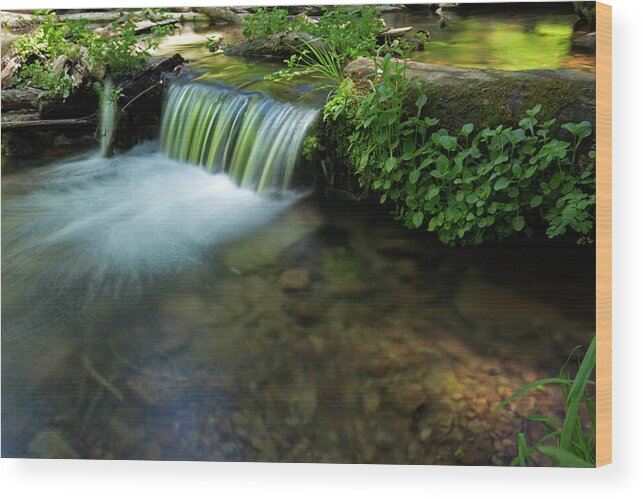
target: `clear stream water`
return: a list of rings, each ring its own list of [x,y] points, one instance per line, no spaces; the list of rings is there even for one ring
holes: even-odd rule
[[[537,433],[522,417],[533,412],[559,415],[561,402],[554,391],[540,391],[515,401],[505,410],[492,415],[496,403],[527,382],[555,374],[574,346],[588,344],[594,333],[594,250],[571,242],[520,239],[473,248],[445,248],[430,234],[404,229],[381,207],[313,194],[306,183],[284,184],[284,172],[307,167],[287,158],[289,151],[298,150],[306,126],[287,128],[295,115],[306,125],[315,117],[311,101],[292,101],[204,86],[219,69],[214,62],[209,73],[190,85],[170,90],[165,122],[190,118],[175,100],[182,91],[200,95],[196,125],[107,159],[94,150],[55,160],[44,158],[2,176],[2,456],[26,457],[464,464],[507,464],[515,454],[515,432]],[[213,105],[252,95],[254,109],[230,140],[231,153],[206,162],[215,131],[229,125],[239,108],[232,104],[227,118],[218,123]],[[275,180],[258,193],[265,167]],[[209,54],[195,61],[196,67],[211,67]],[[286,92],[303,92],[296,81]],[[168,44],[180,44],[185,39],[178,35]],[[233,157],[245,146],[244,160]]]

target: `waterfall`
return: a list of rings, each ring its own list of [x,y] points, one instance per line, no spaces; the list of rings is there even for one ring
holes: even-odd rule
[[[243,93],[232,89],[195,84],[173,85],[168,91],[161,127],[161,147],[165,154],[175,159],[205,166],[208,171],[225,172],[241,186],[261,191],[276,189],[284,190],[289,188],[295,167],[299,159],[304,140],[318,114],[317,110],[275,100],[257,93]]]
[[[113,99],[112,92],[113,85],[111,80],[108,76],[105,81],[103,90],[101,96],[100,121],[100,135],[101,157],[111,156],[113,147],[113,137],[116,130],[116,123],[118,115],[118,108],[116,103]]]

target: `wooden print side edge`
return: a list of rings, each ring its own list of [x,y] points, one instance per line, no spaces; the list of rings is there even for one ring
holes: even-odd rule
[[[612,6],[597,2],[596,7],[597,44],[596,49],[596,70],[597,92],[596,112],[597,158],[596,251],[596,331],[597,337],[596,396],[596,419],[597,423],[596,448],[596,466],[602,466],[612,462],[612,269],[612,35]]]

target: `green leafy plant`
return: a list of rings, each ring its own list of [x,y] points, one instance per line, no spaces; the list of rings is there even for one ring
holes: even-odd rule
[[[110,102],[117,102],[123,95],[123,89],[119,86],[112,86],[104,97]],[[92,87],[98,96],[103,96],[104,92],[105,86],[102,81],[98,81],[93,83]]]
[[[272,34],[287,31],[295,25],[288,21],[288,10],[281,8],[268,8],[260,7],[255,9],[252,14],[245,18],[243,25],[243,34],[245,38],[250,40],[266,36]]]
[[[321,142],[317,136],[313,135],[308,135],[304,140],[302,152],[303,157],[308,160],[312,160],[316,152],[322,150],[323,146]]]
[[[526,419],[541,424],[546,433],[532,446],[528,445],[524,433],[518,433],[518,456],[512,461],[512,465],[528,466],[534,454],[540,453],[552,459],[555,465],[565,467],[595,467],[596,428],[595,403],[590,388],[594,383],[590,378],[596,364],[596,338],[594,337],[579,367],[575,377],[571,379],[568,368],[569,359],[562,367],[558,378],[550,378],[538,380],[523,387],[498,405],[496,411],[500,410],[513,400],[528,391],[541,388],[551,384],[559,386],[565,407],[565,414],[563,420],[534,414]]]
[[[52,12],[45,18],[41,26],[17,39],[12,46],[12,51],[22,59],[22,66],[12,83],[17,86],[31,85],[53,95],[59,95],[67,99],[73,89],[73,80],[67,71],[53,71],[53,63],[58,57],[64,55],[74,63],[82,63],[97,78],[102,78],[107,71],[117,75],[127,71],[141,69],[146,63],[150,56],[149,50],[157,46],[159,38],[171,32],[172,26],[155,27],[149,36],[142,38],[135,35],[135,25],[131,20],[114,27],[114,36],[109,36],[89,30],[85,21],[60,21]]]
[[[307,24],[300,28],[326,41],[331,50],[334,50],[342,62],[359,57],[373,55],[377,47],[377,36],[385,26],[379,16],[379,10],[374,6],[339,6],[325,11],[317,23],[313,24]]]
[[[269,74],[264,78],[269,80],[290,79],[295,76],[306,74],[310,74],[314,78],[319,78],[329,82],[318,86],[318,88],[334,91],[339,87],[344,79],[343,66],[340,58],[335,51],[316,44],[317,40],[313,40],[309,42],[305,42],[305,48],[284,62],[288,65],[286,69]]]
[[[327,9],[316,23],[307,22],[305,18],[298,17],[294,21],[289,21],[287,9],[278,8],[258,8],[249,16],[244,21],[243,33],[245,38],[250,40],[277,33],[293,30],[307,32],[325,41],[331,51],[335,53],[342,63],[350,59],[373,54],[377,45],[377,36],[383,27],[377,7],[371,6],[340,6]]]
[[[214,52],[220,49],[222,45],[223,42],[220,36],[213,36],[211,37],[206,37],[206,40],[205,45],[208,50],[212,52]]]
[[[32,64],[25,67],[21,70],[19,79],[14,77],[13,83],[29,85],[42,90],[42,94],[59,95],[64,99],[68,98],[73,89],[73,79],[65,70],[60,75],[48,69],[41,61],[37,61]]]
[[[345,81],[325,106],[324,119],[327,123],[342,122],[346,128],[348,161],[363,187],[381,193],[380,202],[393,202],[397,217],[409,228],[425,227],[446,244],[478,244],[488,238],[503,238],[519,232],[532,233],[528,220],[539,218],[548,222],[547,235],[552,238],[573,230],[579,235],[578,242],[592,241],[595,197],[594,153],[590,152],[579,161],[581,146],[591,132],[590,123],[566,124],[561,127],[571,134],[571,143],[555,138],[551,132],[556,120],[538,121],[539,105],[528,111],[517,127],[496,126],[475,132],[473,124],[465,124],[455,135],[438,126],[438,120],[423,115],[427,100],[420,83],[406,78],[406,64],[391,57],[396,46],[378,49],[385,57],[374,59],[376,77],[368,84]]]

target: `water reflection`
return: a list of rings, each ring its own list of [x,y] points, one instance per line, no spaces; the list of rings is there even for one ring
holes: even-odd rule
[[[526,9],[522,8],[490,12],[486,11],[472,12],[448,11],[448,27],[440,29],[440,18],[429,11],[406,11],[384,14],[387,25],[395,27],[413,26],[414,30],[423,29],[431,31],[432,40],[424,51],[415,51],[410,58],[419,62],[467,67],[507,70],[552,69],[571,69],[591,73],[595,72],[595,56],[593,52],[576,49],[571,40],[582,33],[572,32],[577,16],[564,12],[552,12],[548,9]],[[224,26],[195,29],[189,25],[179,28],[176,35],[166,40],[159,49],[159,53],[167,55],[177,52],[181,53],[203,72],[200,78],[207,79],[212,78],[255,89],[261,89],[283,96],[300,96],[310,89],[310,82],[305,79],[296,80],[294,85],[286,85],[262,80],[263,76],[281,68],[279,61],[256,61],[211,54],[205,47],[206,37],[216,35],[233,42],[243,40],[240,27]]]
[[[575,51],[572,46],[573,25],[576,19],[575,15],[537,11],[511,10],[507,12],[481,12],[462,14],[456,11],[447,13],[449,21],[446,28],[440,28],[440,18],[431,14],[421,15],[412,12],[384,15],[388,24],[398,26],[412,26],[417,29],[428,29],[432,36],[432,42],[428,44],[426,50],[413,53],[412,59],[421,62],[479,68],[489,68],[503,70],[518,70],[568,68],[593,73],[595,64],[593,57]]]

